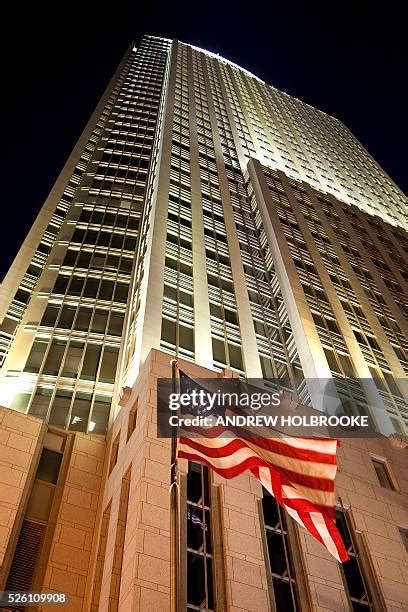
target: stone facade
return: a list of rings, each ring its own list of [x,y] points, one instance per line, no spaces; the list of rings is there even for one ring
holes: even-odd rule
[[[156,436],[156,393],[157,377],[171,377],[170,355],[153,349],[146,361],[132,390],[124,395],[122,405],[107,438],[76,433],[67,470],[60,484],[63,488],[49,554],[43,583],[35,588],[69,593],[69,602],[68,611],[142,611],[154,609],[158,612],[167,612],[170,608],[170,581],[169,482],[170,442]],[[336,481],[338,498],[349,513],[360,548],[364,548],[364,561],[371,569],[383,609],[394,612],[406,610],[408,605],[408,557],[399,529],[408,528],[408,479],[406,475],[406,450],[403,444],[390,444],[389,438],[375,439],[343,439],[338,451],[339,469]],[[258,504],[262,494],[259,482],[248,473],[228,482],[214,474],[213,482],[219,501],[219,548],[222,558],[223,594],[222,610],[230,612],[267,612],[271,607]],[[2,409],[0,414],[2,551],[10,555],[36,463],[44,427],[38,419]],[[297,529],[300,546],[300,561],[306,580],[304,609],[322,612],[350,610],[340,567],[323,547],[302,529]],[[390,490],[380,486],[372,462],[371,457],[385,460],[396,489]],[[182,367],[192,378],[222,376],[188,362],[182,362]],[[186,472],[186,461],[179,461],[180,474]]]

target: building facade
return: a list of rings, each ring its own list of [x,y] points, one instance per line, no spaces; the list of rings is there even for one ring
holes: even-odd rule
[[[406,457],[408,370],[406,330],[407,210],[405,197],[340,121],[276,89],[223,58],[185,43],[148,36],[129,48],[32,227],[0,289],[2,463],[2,588],[60,590],[69,594],[71,610],[169,610],[169,443],[155,436],[155,393],[157,376],[170,376],[169,360],[175,354],[187,372],[196,377],[238,376],[274,382],[295,394],[299,402],[326,411],[325,381],[334,382],[333,409],[354,414],[367,413],[380,438],[345,441],[339,452],[339,523],[350,548],[351,563],[342,569],[289,520],[253,479],[245,475],[227,483],[194,464],[180,465],[182,585],[180,591],[180,610],[404,610],[408,604],[408,531]],[[199,513],[202,527],[192,529],[191,517]]]

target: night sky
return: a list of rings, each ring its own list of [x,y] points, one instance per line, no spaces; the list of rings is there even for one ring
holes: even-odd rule
[[[260,3],[249,1],[242,4],[227,2],[152,2],[148,0],[102,2],[76,1],[54,4],[54,13],[44,7],[15,3],[8,21],[4,21],[1,48],[3,96],[1,121],[2,251],[0,277],[6,272],[92,111],[130,42],[147,33],[178,39],[218,53],[244,67],[278,88],[343,120],[356,136],[403,190],[408,192],[408,179],[406,171],[406,78],[407,68],[406,23],[401,2],[390,1],[377,7],[373,1],[306,2],[288,0]]]

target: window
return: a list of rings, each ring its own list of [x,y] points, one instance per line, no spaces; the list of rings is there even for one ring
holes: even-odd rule
[[[387,466],[385,462],[383,461],[372,458],[372,462],[379,482],[382,487],[392,490],[395,490],[395,487],[393,483]]]
[[[56,484],[62,459],[62,454],[44,447],[41,455],[36,474],[36,478],[45,482]]]
[[[69,249],[66,253],[65,257],[62,264],[64,266],[74,267],[78,254],[78,251],[76,251]]]
[[[127,299],[128,291],[129,288],[128,285],[121,283],[117,283],[115,288],[114,301],[124,303],[126,303]]]
[[[230,366],[237,369],[242,370],[243,370],[243,364],[242,359],[241,348],[235,345],[228,343],[228,347]]]
[[[97,297],[99,286],[100,280],[95,278],[89,277],[86,281],[83,295],[85,296],[83,297],[95,298]]]
[[[128,423],[127,440],[129,440],[136,426],[137,414],[138,405],[138,401],[137,398],[134,405],[132,408],[129,413]]]
[[[99,381],[107,383],[114,383],[118,356],[118,349],[114,347],[105,346],[102,361],[99,377]]]
[[[336,523],[350,559],[340,565],[348,595],[349,596],[353,612],[368,612],[374,609],[371,595],[369,592],[367,582],[362,570],[360,555],[354,543],[345,513],[340,510],[336,510]]]
[[[210,498],[210,486],[208,468],[204,465],[193,462],[189,462],[187,479],[187,610],[203,609],[210,611],[215,609],[214,604],[213,569]]]
[[[48,522],[54,495],[55,489],[58,479],[62,462],[65,443],[65,438],[49,432],[45,435],[44,444],[27,507],[26,514],[30,519],[37,520],[44,522]]]
[[[49,424],[57,426],[65,429],[68,417],[72,396],[72,391],[57,390],[52,406],[49,420]]]
[[[212,344],[214,361],[224,364],[226,363],[225,350],[225,345],[223,341],[215,338],[212,338]]]
[[[83,352],[84,344],[81,342],[71,340],[66,355],[63,369],[60,375],[64,376],[76,378],[77,377]]]
[[[92,312],[92,310],[88,308],[84,307],[80,307],[79,309],[77,318],[75,324],[75,329],[81,331],[87,331],[89,328]]]
[[[69,294],[75,296],[80,296],[82,291],[85,279],[83,277],[73,276],[70,283],[68,291]]]
[[[112,444],[112,446],[110,460],[109,474],[111,473],[117,462],[119,449],[119,434],[118,434]]]
[[[57,376],[63,359],[64,351],[65,353],[66,342],[58,340],[53,340],[50,347],[43,370],[43,374]]]
[[[263,519],[265,527],[266,545],[268,554],[270,571],[272,580],[273,593],[277,612],[294,612],[300,610],[295,571],[292,552],[288,535],[287,517],[284,511],[269,492],[263,489],[262,507]]]
[[[10,405],[10,408],[19,412],[21,412],[26,413],[26,409],[28,405],[31,396],[31,392],[21,392],[15,394]]]
[[[56,321],[58,315],[59,309],[59,307],[55,305],[48,305],[45,311],[40,324],[43,326],[52,327],[53,327]]]
[[[408,554],[408,529],[400,528],[399,527],[399,532],[406,550]]]
[[[95,380],[98,368],[101,351],[101,346],[94,344],[88,344],[86,350],[81,373],[80,378],[87,380]]]
[[[36,392],[31,403],[29,410],[29,414],[44,419],[47,414],[51,396],[52,392],[51,388],[45,388],[39,387]]]
[[[44,354],[48,344],[48,340],[41,340],[39,339],[34,341],[24,369],[27,372],[38,373],[40,369],[43,359]]]
[[[89,424],[88,431],[91,433],[105,435],[108,427],[109,417],[111,402],[111,397],[103,395],[97,395],[96,394],[91,417]]]
[[[104,334],[107,322],[108,312],[103,310],[97,309],[96,309],[94,314],[91,331]]]
[[[168,343],[172,345],[176,345],[176,328],[175,321],[170,320],[166,318],[162,318],[162,332],[161,336],[163,341]]]
[[[62,309],[60,317],[58,323],[59,328],[67,329],[71,329],[75,316],[76,311],[76,307],[64,305]]]
[[[193,352],[194,350],[193,329],[180,324],[179,327],[179,346],[184,349]]]
[[[87,430],[88,420],[91,404],[91,397],[89,394],[81,392],[77,392],[73,403],[69,426],[70,431],[80,431],[84,432]]]
[[[112,312],[110,318],[107,332],[109,335],[120,336],[122,335],[122,332],[124,320],[124,315],[119,313]]]
[[[99,293],[99,299],[104,300],[111,300],[113,295],[114,281],[104,280],[101,283],[101,285]]]

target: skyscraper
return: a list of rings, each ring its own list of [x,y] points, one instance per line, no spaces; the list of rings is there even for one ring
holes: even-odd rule
[[[21,413],[14,417],[24,431],[35,431],[24,485],[13,503],[14,519],[8,519],[3,578],[9,585],[20,586],[17,571],[25,552],[25,534],[41,531],[25,589],[35,584],[58,590],[57,569],[71,564],[57,540],[63,527],[74,526],[74,507],[84,503],[93,516],[84,527],[83,565],[72,586],[72,603],[79,609],[145,609],[155,602],[165,610],[167,556],[163,546],[160,517],[142,517],[144,504],[168,511],[162,477],[138,457],[149,455],[158,470],[167,448],[164,441],[150,442],[151,430],[128,450],[137,419],[148,427],[147,407],[152,400],[140,391],[142,382],[166,372],[166,353],[191,363],[192,374],[274,379],[316,410],[326,409],[316,381],[333,379],[341,409],[356,414],[368,412],[374,428],[382,435],[405,434],[407,422],[406,264],[406,202],[403,194],[340,121],[272,87],[232,62],[191,45],[146,35],[138,46],[131,45],[55,184],[0,288],[2,370],[0,404]],[[303,609],[300,594],[311,591],[287,540],[300,537],[278,508],[247,484],[248,492],[260,498],[261,524],[249,505],[240,508],[256,526],[258,549],[241,524],[237,531],[254,551],[252,561],[239,551],[230,564],[220,521],[211,523],[218,538],[193,550],[184,536],[188,554],[184,569],[187,579],[182,609],[270,609]],[[190,515],[197,507],[204,516],[221,515],[240,503],[232,500],[236,485],[219,485],[225,493],[206,499],[207,470],[186,465],[183,492]],[[381,602],[401,608],[408,587],[393,599],[377,582],[369,561],[358,561],[362,594],[354,595],[346,575],[341,599],[315,605],[337,610],[335,601],[351,602],[355,610],[375,610]],[[393,492],[393,502],[399,509],[408,490],[392,480],[402,463],[403,440],[396,451],[382,439],[375,454],[367,446],[349,452],[372,457],[372,479]],[[153,564],[158,577],[156,596],[143,594],[143,570],[131,595],[126,566],[142,551],[128,544],[142,522],[157,546]],[[253,608],[234,599],[232,571],[242,572],[245,587],[256,589]],[[133,478],[141,478],[140,514],[131,518],[128,514]],[[73,470],[80,465],[100,480],[90,491]],[[408,520],[391,516],[399,528],[399,551],[407,541]],[[284,551],[275,569],[270,546],[275,537]],[[67,509],[71,488],[77,489],[72,507]],[[350,536],[355,550],[365,547]]]

